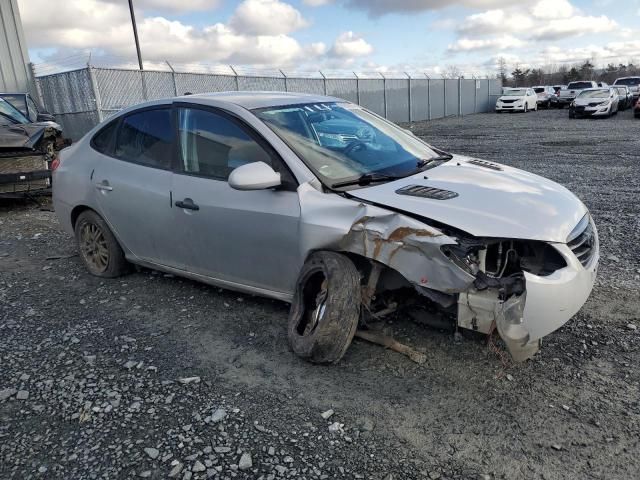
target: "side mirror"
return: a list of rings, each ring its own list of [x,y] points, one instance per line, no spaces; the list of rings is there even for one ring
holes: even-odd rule
[[[237,190],[259,190],[272,188],[281,185],[281,176],[265,163],[260,161],[246,164],[236,168],[232,171],[228,179],[229,186]]]
[[[37,114],[37,122],[55,121],[55,117],[48,113],[42,112]]]

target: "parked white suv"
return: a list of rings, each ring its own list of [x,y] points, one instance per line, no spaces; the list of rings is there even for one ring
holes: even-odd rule
[[[503,95],[497,99],[495,110],[498,114],[504,111],[517,111],[526,112],[530,110],[537,110],[537,105],[538,97],[532,88],[508,88],[503,91]]]

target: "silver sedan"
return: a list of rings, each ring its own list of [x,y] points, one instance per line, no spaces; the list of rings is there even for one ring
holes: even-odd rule
[[[556,183],[504,165],[443,152],[366,109],[333,97],[271,92],[234,92],[180,97],[138,105],[112,116],[62,153],[53,179],[55,208],[62,225],[75,237],[82,260],[91,274],[112,278],[126,273],[131,263],[180,275],[222,287],[277,298],[291,303],[288,336],[293,351],[313,362],[336,362],[342,357],[358,328],[395,310],[431,318],[429,313],[439,309],[452,326],[489,334],[496,328],[515,359],[528,359],[539,349],[540,339],[566,323],[584,304],[594,283],[599,257],[597,230],[585,206],[572,193]]]

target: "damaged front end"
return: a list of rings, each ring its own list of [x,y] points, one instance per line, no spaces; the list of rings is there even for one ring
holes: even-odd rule
[[[598,258],[597,232],[589,216],[576,227],[582,234],[566,244],[522,239],[478,238],[451,227],[400,212],[396,212],[364,202],[354,202],[339,196],[326,197],[307,185],[300,189],[303,224],[302,231],[306,252],[322,249],[339,251],[363,260],[363,308],[375,318],[381,317],[375,310],[385,312],[411,305],[428,305],[438,311],[438,318],[428,324],[449,325],[489,335],[496,329],[515,361],[523,361],[533,356],[539,349],[541,338],[558,328],[572,317],[585,302],[593,285]],[[392,297],[399,291],[420,293],[400,301],[383,301],[374,306],[371,300]],[[591,249],[587,259],[585,247]],[[582,237],[591,235],[589,242]]]
[[[40,192],[49,188],[51,184],[51,175],[50,164],[54,158],[56,143],[60,136],[60,131],[52,126],[35,124],[17,124],[0,126],[0,196],[20,196],[34,192]]]

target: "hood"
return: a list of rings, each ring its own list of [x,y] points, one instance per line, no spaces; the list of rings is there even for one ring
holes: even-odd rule
[[[0,126],[0,150],[36,149],[43,137],[48,137],[55,134],[56,129],[52,126],[47,124],[48,122],[42,123],[19,124],[4,126]]]
[[[592,104],[595,106],[596,104],[600,104],[605,103],[609,101],[609,98],[576,98],[574,101],[576,105],[584,106]]]
[[[439,166],[409,177],[379,185],[350,191],[351,195],[363,200],[411,213],[457,228],[478,237],[492,237],[535,240],[564,243],[573,229],[588,211],[580,200],[563,186],[534,174],[498,164],[455,155],[451,160]],[[432,187],[456,193],[455,197],[442,200],[398,194],[397,190],[412,185]]]

